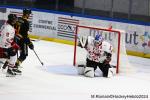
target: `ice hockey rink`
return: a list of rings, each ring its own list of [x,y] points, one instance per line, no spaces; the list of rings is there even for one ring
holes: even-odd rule
[[[106,78],[100,77],[90,78],[77,75],[76,67],[73,67],[73,53],[74,47],[69,45],[52,42],[40,41],[34,42],[35,50],[40,58],[44,62],[44,66],[41,65],[33,51],[29,50],[29,55],[27,59],[23,62],[21,70],[23,71],[22,75],[18,75],[15,77],[5,77],[5,73],[0,72],[0,100],[150,100],[150,59],[143,58],[131,56],[129,56],[129,61],[137,68],[137,72],[133,74],[125,75],[117,75],[111,78]],[[139,98],[125,98],[120,96],[128,96],[126,95],[135,95]],[[111,98],[100,98],[104,95],[109,95]],[[148,96],[148,98],[141,98],[140,94],[141,95]],[[119,96],[121,97],[116,98],[112,96]]]

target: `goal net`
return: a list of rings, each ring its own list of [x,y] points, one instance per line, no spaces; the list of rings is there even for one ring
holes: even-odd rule
[[[93,36],[94,38],[96,34],[101,34],[105,41],[109,42],[113,47],[113,50],[112,59],[110,63],[111,65],[116,66],[116,73],[126,73],[131,72],[132,67],[128,60],[127,53],[126,54],[125,39],[125,31],[116,29],[112,29],[96,27],[81,26],[77,26],[76,28],[75,37],[74,56],[74,63],[75,67],[77,65],[85,65],[86,63],[86,53],[87,53],[85,49],[83,48],[78,47],[77,45],[79,41],[79,38],[82,37]]]

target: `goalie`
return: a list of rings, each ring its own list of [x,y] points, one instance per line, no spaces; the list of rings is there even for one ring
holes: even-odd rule
[[[109,77],[113,75],[112,71],[110,71],[111,66],[110,66],[109,62],[110,63],[112,55],[112,49],[113,49],[112,45],[105,41],[104,41],[103,37],[99,34],[98,33],[95,37],[89,36],[87,38],[81,37],[79,40],[78,46],[85,49],[87,52],[86,62],[86,66],[84,65],[78,65],[78,73],[81,74],[82,74],[87,77],[94,77],[95,75],[95,69],[96,71],[97,67],[99,67],[103,74],[103,77]]]

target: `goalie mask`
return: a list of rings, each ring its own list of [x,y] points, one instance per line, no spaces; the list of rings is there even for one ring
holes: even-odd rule
[[[103,41],[104,40],[102,36],[99,34],[98,33],[95,37],[94,42],[94,44],[96,44],[100,45]]]

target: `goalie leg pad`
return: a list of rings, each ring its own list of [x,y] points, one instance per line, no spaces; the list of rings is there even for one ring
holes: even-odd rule
[[[105,64],[107,65],[103,64],[99,64],[99,67],[103,73],[103,77],[110,77],[114,76],[116,72],[116,68],[111,66],[110,64]]]
[[[114,71],[117,69],[113,68],[109,68],[108,72],[108,76],[107,77],[109,78],[114,76],[116,72]]]
[[[87,77],[93,78],[95,73],[94,70],[94,68],[92,67],[86,67],[84,71],[84,75]]]
[[[78,65],[77,68],[78,74],[80,75],[84,75],[85,65]]]
[[[100,62],[99,67],[103,74],[103,77],[107,77],[108,75],[108,71],[110,67],[110,65],[108,64],[104,65],[106,64],[101,63]]]

